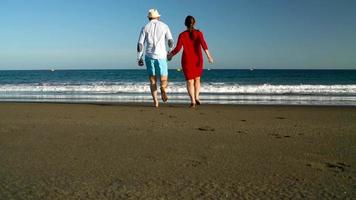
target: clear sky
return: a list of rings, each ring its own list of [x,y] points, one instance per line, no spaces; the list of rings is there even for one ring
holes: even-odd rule
[[[334,68],[356,69],[356,0],[210,0],[183,0],[177,1],[163,0],[159,1],[135,0],[126,1],[116,0],[0,0],[0,69],[47,69],[53,67],[59,69],[84,69],[137,68],[136,61],[136,45],[140,29],[147,21],[147,11],[151,8],[157,8],[162,15],[161,20],[170,26],[175,41],[181,31],[185,30],[184,20],[187,15],[193,15],[197,20],[197,28],[203,31],[215,61],[213,65],[205,64],[207,68]],[[176,56],[170,64],[170,68],[180,67],[180,56]]]

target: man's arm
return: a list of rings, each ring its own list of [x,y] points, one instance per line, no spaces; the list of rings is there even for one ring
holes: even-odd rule
[[[171,51],[174,45],[174,41],[170,30],[168,26],[167,28],[166,37],[166,39],[168,43],[169,51]]]
[[[140,64],[144,63],[139,61],[142,61],[143,59],[142,60],[143,54],[143,50],[144,46],[145,34],[144,28],[143,27],[140,33],[138,42],[137,47],[137,61],[138,61],[140,62],[138,64],[141,66],[143,66]]]

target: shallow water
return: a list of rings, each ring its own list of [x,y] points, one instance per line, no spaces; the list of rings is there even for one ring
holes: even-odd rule
[[[202,79],[201,99],[204,103],[225,104],[277,104],[300,105],[356,105],[356,70],[205,70]],[[55,71],[45,70],[31,70],[29,71],[0,71],[0,101],[53,102],[150,102],[151,98],[148,80],[145,70],[59,70]],[[176,70],[169,70],[169,103],[186,103],[190,101],[186,91],[183,73]]]

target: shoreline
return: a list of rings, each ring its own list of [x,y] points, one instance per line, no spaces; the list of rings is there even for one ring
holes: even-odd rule
[[[156,109],[147,104],[102,104],[64,103],[28,103],[0,102],[0,199],[130,199],[256,199],[260,198],[277,199],[351,199],[356,197],[355,184],[356,186],[356,148],[356,106],[303,106],[251,105],[202,105],[195,109],[190,109],[184,104],[166,104]]]
[[[48,104],[55,105],[53,104],[64,105],[86,105],[119,106],[130,106],[134,107],[137,106],[150,107],[154,108],[151,103],[147,102],[71,102],[67,101],[63,102],[47,101],[43,102],[29,101],[0,101],[0,104]],[[220,103],[222,104],[214,103],[204,103],[200,106],[206,107],[210,106],[235,107],[271,107],[331,107],[329,108],[336,107],[340,107],[342,108],[347,107],[352,108],[356,108],[356,105],[346,105],[324,104],[320,104],[322,105],[316,104],[252,104],[254,103],[248,104],[230,104]],[[163,107],[187,107],[191,104],[186,102],[182,103],[166,103],[160,102],[160,108]]]

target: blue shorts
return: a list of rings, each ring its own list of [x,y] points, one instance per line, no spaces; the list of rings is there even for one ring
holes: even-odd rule
[[[149,76],[157,76],[155,75],[164,76],[168,76],[168,67],[167,60],[165,59],[155,59],[145,56],[145,58],[146,68]]]

